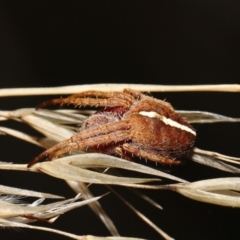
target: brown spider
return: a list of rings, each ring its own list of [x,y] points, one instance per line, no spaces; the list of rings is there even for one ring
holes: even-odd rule
[[[73,150],[81,149],[108,154],[115,154],[125,159],[130,160],[135,156],[147,159],[164,164],[179,164],[181,161],[175,160],[189,153],[193,146],[196,137],[196,133],[190,124],[189,124],[175,112],[172,106],[167,102],[150,97],[131,89],[124,89],[123,92],[112,92],[88,91],[77,94],[62,99],[54,99],[43,103],[38,107],[44,107],[51,104],[72,104],[76,106],[88,105],[101,106],[106,109],[98,111],[89,117],[84,123],[77,134],[66,140],[59,143],[40,154],[28,164],[29,167],[40,160],[45,158],[49,160],[59,157]]]

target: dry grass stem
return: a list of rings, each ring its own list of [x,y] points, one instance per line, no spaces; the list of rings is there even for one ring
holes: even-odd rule
[[[97,89],[100,91],[121,91],[125,88],[131,88],[136,90],[145,92],[149,91],[154,92],[195,92],[199,91],[208,92],[210,91],[215,92],[240,92],[240,84],[230,84],[208,85],[168,85],[170,86],[164,85],[159,85],[137,84],[88,84],[86,85],[78,85],[70,86],[38,88],[20,88],[4,89],[0,89],[0,97],[13,96],[19,96],[48,95],[59,94],[57,95],[66,94],[73,94],[77,92],[87,91],[90,90]]]
[[[65,236],[72,239],[79,240],[145,240],[141,238],[122,237],[100,237],[88,235],[82,236],[77,235],[54,229],[50,228],[35,226],[30,225],[22,223],[18,223],[10,221],[3,219],[0,218],[0,227],[4,227],[23,228],[27,228],[36,230],[45,231],[61,235]]]

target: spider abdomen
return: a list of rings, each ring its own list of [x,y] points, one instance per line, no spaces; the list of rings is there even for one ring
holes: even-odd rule
[[[158,152],[165,155],[172,156],[173,158],[180,157],[188,153],[192,147],[195,140],[195,135],[189,132],[183,130],[179,128],[171,126],[166,124],[162,121],[157,119],[139,115],[135,114],[135,115],[131,117],[131,126],[133,143],[139,147],[145,149],[152,151]]]

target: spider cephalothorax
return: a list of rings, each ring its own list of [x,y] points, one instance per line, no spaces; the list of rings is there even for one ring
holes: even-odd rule
[[[69,139],[59,143],[45,151],[35,158],[29,165],[29,167],[41,159],[46,158],[49,160],[59,157],[73,150],[79,149],[117,155],[125,159],[130,160],[135,156],[166,164],[177,164],[181,163],[177,159],[189,153],[193,146],[195,140],[196,134],[191,125],[178,115],[170,104],[164,101],[153,98],[131,89],[124,89],[123,92],[110,92],[88,91],[73,95],[67,98],[55,99],[43,103],[38,107],[43,107],[50,104],[72,104],[76,106],[91,105],[105,107],[105,109],[98,111],[86,120],[77,134],[73,136]]]

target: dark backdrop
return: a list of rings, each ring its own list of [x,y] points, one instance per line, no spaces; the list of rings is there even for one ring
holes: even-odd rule
[[[239,1],[139,1],[48,1],[17,1],[9,0],[0,2],[0,88],[50,86],[95,83],[138,83],[161,84],[201,84],[240,83],[239,52],[240,32]],[[164,207],[164,211],[158,211],[127,192],[123,192],[130,200],[159,226],[176,239],[238,239],[240,235],[238,220],[240,213],[238,209],[220,207],[192,201],[171,192],[144,191]],[[207,110],[239,118],[239,93],[162,93],[153,95],[169,100],[177,109]],[[197,146],[204,149],[219,151],[225,154],[239,156],[239,124],[195,125],[198,133]],[[161,239],[158,235],[143,223],[112,195],[108,195],[101,202],[116,224],[122,235],[152,239]],[[61,181],[37,174],[9,172],[1,171],[0,176],[1,184],[61,194],[67,197],[73,197],[71,190]],[[89,209],[86,207],[62,216],[53,227],[80,234],[109,235],[108,231]],[[26,163],[42,150],[8,136],[1,136],[1,161]],[[232,175],[190,163],[173,170],[174,174],[190,181]],[[66,239],[55,235],[27,230],[7,230],[0,230],[1,239],[9,238],[24,239]],[[33,107],[47,97],[0,98],[0,109],[15,109],[23,107]],[[30,130],[15,123],[11,122],[3,125]],[[107,189],[94,187],[96,194],[106,193]]]

